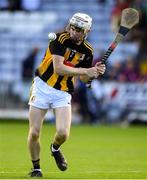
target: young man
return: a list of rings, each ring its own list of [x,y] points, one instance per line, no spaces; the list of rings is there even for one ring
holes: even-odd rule
[[[74,89],[73,85],[74,81],[73,77],[79,76],[82,81],[86,83],[90,80],[96,78],[105,72],[105,65],[100,63],[96,63],[95,67],[91,67],[93,58],[93,50],[90,44],[85,40],[91,28],[92,22],[92,18],[86,14],[80,13],[76,13],[70,20],[65,32],[57,33],[57,38],[49,44],[44,58],[42,62],[36,71],[36,76],[33,83],[31,96],[29,102],[30,107],[29,112],[29,124],[30,126],[28,138],[28,145],[33,165],[33,168],[29,175],[32,177],[43,177],[42,172],[40,168],[40,147],[39,138],[42,125],[44,117],[46,113],[49,108],[53,108],[56,120],[56,133],[52,143],[50,147],[51,153],[54,158],[57,165],[60,170],[63,171],[67,169],[67,162],[61,152],[60,147],[67,139],[69,137],[71,122],[71,94]]]

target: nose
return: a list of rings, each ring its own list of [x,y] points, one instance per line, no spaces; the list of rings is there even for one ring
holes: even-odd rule
[[[72,34],[74,35],[78,34],[76,32],[76,30],[72,30]]]

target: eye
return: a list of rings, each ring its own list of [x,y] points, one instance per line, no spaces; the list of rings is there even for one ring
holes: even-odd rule
[[[77,31],[75,32],[82,32],[82,30],[78,28],[74,29]]]
[[[79,32],[83,32],[85,31],[81,28],[73,26],[71,26],[71,28],[74,32],[75,31],[79,33]]]

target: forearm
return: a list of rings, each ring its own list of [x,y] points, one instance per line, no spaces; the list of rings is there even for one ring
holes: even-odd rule
[[[61,64],[58,68],[58,65],[55,69],[54,67],[55,72],[59,75],[66,75],[73,76],[86,75],[87,73],[87,69],[85,68],[76,68],[64,65],[63,63],[62,66]]]
[[[53,62],[54,72],[58,74],[58,75],[65,76],[63,75],[74,76],[79,76],[83,75],[81,76],[85,75],[91,78],[95,77],[96,79],[97,75],[97,67],[85,68],[80,67],[80,68],[71,67],[70,65],[65,65],[64,62],[64,57],[56,55],[53,55]]]
[[[87,69],[85,68],[78,68],[72,67],[68,65],[65,65],[64,62],[64,57],[56,55],[53,55],[53,60],[54,72],[58,74],[58,75],[65,76],[63,75],[73,76],[86,75],[87,73]]]

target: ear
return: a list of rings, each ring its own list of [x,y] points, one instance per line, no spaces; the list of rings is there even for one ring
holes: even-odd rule
[[[68,24],[65,29],[68,33],[70,29],[70,25]]]

